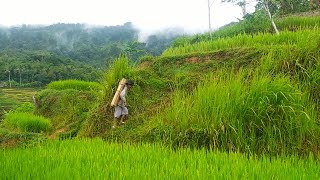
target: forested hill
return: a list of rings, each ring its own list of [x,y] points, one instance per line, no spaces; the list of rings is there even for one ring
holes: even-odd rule
[[[90,28],[83,24],[58,24],[47,26],[29,26],[25,25],[20,27],[14,27],[7,29],[1,29],[0,36],[0,48],[2,51],[10,49],[11,50],[21,51],[30,50],[39,50],[52,52],[76,60],[89,62],[90,61],[94,61],[107,58],[106,57],[115,55],[118,51],[114,51],[116,45],[134,41],[138,32],[134,29],[133,29],[130,23],[121,26],[94,28]]]
[[[49,51],[76,60],[87,62],[98,61],[118,57],[119,53],[131,53],[131,54],[135,60],[139,55],[145,54],[160,55],[163,50],[177,37],[177,34],[170,33],[158,35],[149,36],[144,43],[137,42],[138,40],[139,30],[134,27],[129,21],[123,25],[113,26],[91,26],[84,24],[56,24],[48,26],[33,26],[25,25],[18,27],[4,28],[0,28],[0,50],[3,51],[10,49],[19,51],[28,50],[40,50]]]
[[[134,27],[132,23],[128,22],[124,24],[116,26],[91,26],[84,24],[57,24],[46,26],[23,25],[18,27],[0,27],[0,85],[7,85],[9,80],[14,81],[11,83],[20,82],[20,77],[23,84],[33,84],[44,85],[53,80],[65,79],[72,78],[86,80],[93,80],[98,79],[97,72],[91,67],[107,67],[108,64],[121,54],[126,54],[131,60],[136,60],[145,55],[160,55],[180,33],[174,31],[155,34],[145,38],[145,42],[139,42],[139,30]],[[62,67],[65,65],[73,67],[71,68]],[[86,71],[86,75],[82,74]]]

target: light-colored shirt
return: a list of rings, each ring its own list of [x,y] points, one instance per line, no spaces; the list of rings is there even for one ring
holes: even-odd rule
[[[124,107],[126,103],[126,98],[127,90],[127,86],[125,86],[123,90],[121,92],[119,98],[120,96],[120,99],[118,103],[118,106],[120,106]]]

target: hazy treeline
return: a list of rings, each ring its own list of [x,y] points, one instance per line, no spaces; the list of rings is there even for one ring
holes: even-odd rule
[[[134,27],[132,23],[129,22],[122,25],[114,26],[91,26],[84,24],[56,24],[48,26],[37,26],[23,25],[18,27],[0,28],[0,81],[3,84],[8,84],[9,78],[19,84],[21,78],[21,83],[29,85],[44,85],[53,80],[66,79],[73,78],[93,81],[98,80],[99,69],[104,68],[117,57],[121,54],[125,54],[134,61],[145,55],[160,55],[171,43],[180,34],[171,32],[154,34],[147,37],[144,42],[139,42],[139,30]]]

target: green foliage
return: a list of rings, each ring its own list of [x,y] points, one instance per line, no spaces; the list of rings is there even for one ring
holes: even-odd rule
[[[13,111],[16,113],[31,113],[33,112],[35,108],[34,104],[33,104],[29,102],[26,102],[22,104]]]
[[[1,129],[0,127],[0,148],[4,148],[5,149],[9,148],[26,147],[32,147],[30,146],[38,145],[43,142],[47,140],[47,139],[45,135],[40,133],[26,132],[22,132],[10,131],[6,129]]]
[[[17,89],[11,88],[13,89],[0,89],[0,119],[2,119],[2,117],[5,113],[10,111],[11,110],[16,108],[21,104],[26,102],[30,102],[32,100],[32,96],[35,94],[36,90],[37,89],[30,89],[25,88]]]
[[[143,93],[140,86],[138,84],[143,84],[143,79],[134,69],[129,63],[129,59],[125,56],[121,56],[115,60],[113,64],[111,64],[108,70],[105,75],[105,80],[103,83],[105,87],[105,92],[103,98],[99,102],[95,108],[90,112],[87,119],[84,123],[79,134],[82,136],[95,136],[98,134],[104,133],[110,129],[113,118],[113,112],[114,108],[110,106],[111,101],[113,97],[115,91],[118,86],[119,81],[123,78],[134,80],[135,84],[128,93],[127,102],[128,100],[130,115],[135,114],[140,112],[144,109],[142,100],[143,98]]]
[[[127,141],[161,141],[176,146],[217,148],[222,150],[239,151],[248,153],[293,154],[306,154],[317,151],[320,142],[318,118],[319,114],[318,82],[317,83],[319,52],[319,28],[283,32],[278,36],[267,33],[261,33],[254,35],[241,34],[234,37],[221,38],[214,41],[202,41],[200,35],[197,42],[182,42],[179,47],[173,47],[168,50],[160,57],[147,57],[136,67],[131,66],[128,57],[120,56],[109,68],[104,80],[105,92],[103,98],[96,101],[79,101],[76,90],[64,90],[60,92],[55,90],[46,90],[39,95],[38,113],[52,117],[57,132],[67,130],[59,135],[61,139],[77,135],[93,137],[102,136],[108,140]],[[122,78],[133,79],[136,83],[128,95],[130,118],[126,124],[114,130],[110,128],[113,117],[113,109],[109,106],[115,89]]]
[[[47,85],[47,89],[64,90],[68,89],[72,89],[82,91],[94,91],[98,92],[102,90],[103,88],[103,86],[98,83],[94,82],[90,82],[78,80],[62,80],[60,81],[56,81],[52,82]]]
[[[174,150],[158,144],[133,144],[125,143],[121,144],[109,143],[99,139],[94,139],[90,140],[80,140],[50,141],[42,145],[29,148],[22,148],[0,151],[0,165],[4,173],[0,173],[0,179],[63,179],[67,178],[94,179],[258,179],[319,179],[320,168],[318,162],[312,158],[300,159],[295,156],[285,157],[275,157],[263,156],[259,158],[252,155],[244,155],[236,152],[230,153],[214,151],[182,149],[178,149]],[[20,174],[16,172],[23,169]]]
[[[309,11],[310,10],[315,8],[310,6],[312,4],[308,1],[304,0],[296,0],[284,1],[272,0],[266,1],[262,0],[258,0],[256,5],[256,9],[262,10],[266,9],[264,8],[265,2],[267,2],[271,13],[274,14],[283,15],[297,13]]]
[[[186,44],[182,46],[169,48],[163,52],[163,56],[172,56],[185,54],[205,52],[210,52],[216,50],[228,49],[232,48],[243,47],[252,47],[264,49],[269,48],[275,49],[276,48],[280,49],[282,47],[277,47],[285,45],[290,46],[297,46],[301,48],[314,50],[312,48],[317,48],[318,44],[319,36],[318,36],[320,32],[318,28],[311,30],[304,30],[296,32],[288,32],[290,31],[283,32],[279,35],[275,35],[267,33],[265,34],[260,33],[254,36],[248,35],[238,35],[232,38],[223,38],[213,41],[202,41],[198,43],[194,44]],[[312,45],[312,47],[307,47],[308,43]]]
[[[119,83],[122,78],[131,79],[132,75],[132,68],[129,64],[129,59],[125,56],[120,56],[109,66],[108,70],[105,75],[105,84],[107,92],[108,92]]]
[[[212,40],[216,41],[222,38],[232,37],[244,34],[253,35],[264,33],[272,33],[273,29],[266,15],[263,11],[256,11],[255,13],[246,15],[243,20],[237,23],[231,23],[227,25],[220,28],[212,34]],[[289,16],[287,17],[274,19],[279,31],[287,31],[310,30],[319,27],[320,21],[320,17],[318,16],[311,17],[299,16]],[[171,47],[177,47],[186,45],[191,44],[195,44],[204,41],[211,41],[210,37],[208,33],[204,34],[199,34],[191,36],[187,36],[178,38],[173,42]]]
[[[45,132],[49,131],[51,127],[51,123],[50,120],[45,118],[41,116],[34,115],[27,113],[17,113],[14,112],[7,114],[3,122],[3,124],[6,128],[14,130],[18,130],[24,132],[37,132],[35,133]]]
[[[314,69],[308,71],[311,71],[307,74],[309,74],[309,84],[308,84],[310,88],[311,96],[316,103],[319,104],[320,102],[320,57],[317,61],[317,62]],[[318,105],[318,111],[320,107]]]
[[[125,56],[120,56],[115,60],[113,64],[110,65],[107,72],[106,73],[106,82],[114,82],[114,81],[123,77],[129,76],[132,70],[132,67],[129,66],[129,59]]]
[[[89,81],[96,81],[101,73],[101,70],[90,66],[83,63],[72,60],[65,57],[59,56],[55,54],[44,51],[26,51],[22,52],[18,51],[1,52],[0,50],[0,63],[4,65],[0,67],[0,82],[8,82],[9,75],[12,82],[12,86],[17,87],[23,87],[28,86],[35,87],[44,86],[52,81],[66,79],[79,79]]]
[[[45,89],[38,94],[36,100],[37,103],[35,112],[51,119],[55,131],[63,131],[60,133],[67,133],[73,131],[77,133],[81,127],[82,123],[86,120],[91,109],[96,106],[96,104],[100,102],[100,98],[101,96],[100,92],[90,91],[81,91],[73,89],[59,90],[49,89]]]
[[[135,117],[144,123],[134,129],[121,129],[107,136],[112,139],[126,137],[130,139],[142,139],[146,141],[161,141],[176,146],[219,148],[219,149],[261,154],[265,153],[276,154],[294,153],[305,154],[316,151],[320,142],[319,138],[318,111],[319,96],[317,96],[317,67],[319,56],[319,31],[317,27],[311,30],[301,30],[294,32],[284,32],[278,36],[270,34],[259,34],[254,36],[240,35],[233,38],[226,38],[213,41],[206,41],[195,44],[186,44],[177,48],[172,48],[159,57],[151,61],[142,62],[141,77],[147,77],[141,82],[150,82],[150,86],[142,86],[142,91],[152,88],[159,90],[154,94],[163,94],[158,98],[163,98],[155,108],[148,110],[142,115]],[[165,85],[169,86],[172,91],[161,87],[162,83],[158,83],[159,79]],[[208,72],[220,70],[220,73],[214,73],[214,76],[208,76]],[[142,101],[147,101],[156,95],[152,94]],[[234,74],[230,75],[230,66],[235,70]],[[194,90],[194,84],[199,84],[198,89]],[[174,90],[170,105],[170,94]],[[209,98],[203,97],[209,93]],[[203,81],[207,75],[208,80]],[[150,75],[155,73],[157,77]]]
[[[168,140],[180,145],[211,146],[226,150],[237,150],[250,152],[267,153],[279,153],[283,152],[290,153],[307,151],[307,149],[316,147],[317,139],[319,135],[320,131],[317,121],[316,111],[314,111],[314,105],[309,101],[309,97],[307,93],[302,93],[301,89],[287,78],[282,75],[277,75],[273,78],[269,77],[254,76],[243,73],[227,75],[226,71],[210,77],[208,81],[202,84],[194,91],[190,94],[187,94],[182,91],[176,91],[174,95],[172,104],[164,113],[160,113],[156,118],[149,122],[156,129],[160,129],[159,134],[172,138]],[[199,130],[203,130],[202,135],[198,134]],[[192,136],[186,136],[190,133],[196,133]],[[172,127],[168,132],[166,127]],[[306,138],[309,143],[305,144]]]
[[[0,137],[2,137],[4,135],[8,134],[10,131],[4,128],[0,128]]]
[[[117,44],[123,44],[129,41],[134,41],[138,32],[132,25],[132,23],[127,23],[118,26],[92,27],[89,28],[88,25],[82,24],[60,24],[62,23],[48,26],[37,27],[31,26],[26,26],[11,28],[0,28],[0,35],[2,42],[0,47],[0,51],[6,49],[11,49],[33,51],[45,50],[49,52],[69,58],[77,61],[93,63],[100,62],[105,59],[111,59],[118,56],[117,51],[121,51]],[[116,50],[113,53],[112,50]]]
[[[88,81],[96,81],[104,69],[116,58],[123,54],[127,54],[130,58],[132,62],[136,62],[140,57],[147,54],[158,55],[180,34],[178,33],[165,32],[164,34],[156,34],[147,38],[145,43],[138,42],[138,30],[129,22],[119,26],[101,27],[89,27],[83,24],[59,24],[43,27],[26,26],[10,28],[0,27],[0,86],[9,80],[9,71],[11,75],[11,83],[16,86],[31,87],[42,87],[53,81],[68,79],[78,79]]]
[[[90,109],[94,104],[98,102],[99,98],[98,94],[91,91],[80,91],[72,89],[60,90],[47,89],[40,92],[37,97],[37,104],[36,113],[40,114],[51,119],[53,124],[55,128],[61,128],[71,123],[76,124],[83,121],[86,117]]]
[[[282,18],[284,20],[280,20],[276,21],[277,25],[277,27],[283,30],[296,31],[302,30],[305,29],[310,29],[319,28],[320,23],[320,19],[319,16],[310,17],[306,17],[302,16],[301,17],[297,16],[290,16]]]

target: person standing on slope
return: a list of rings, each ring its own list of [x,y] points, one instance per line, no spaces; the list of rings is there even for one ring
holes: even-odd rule
[[[134,81],[130,80],[128,80],[125,85],[125,86],[119,95],[120,99],[116,107],[115,108],[114,116],[114,120],[112,128],[115,128],[118,121],[120,120],[120,124],[124,124],[128,117],[127,101],[126,98],[127,93],[131,88],[134,84]]]

